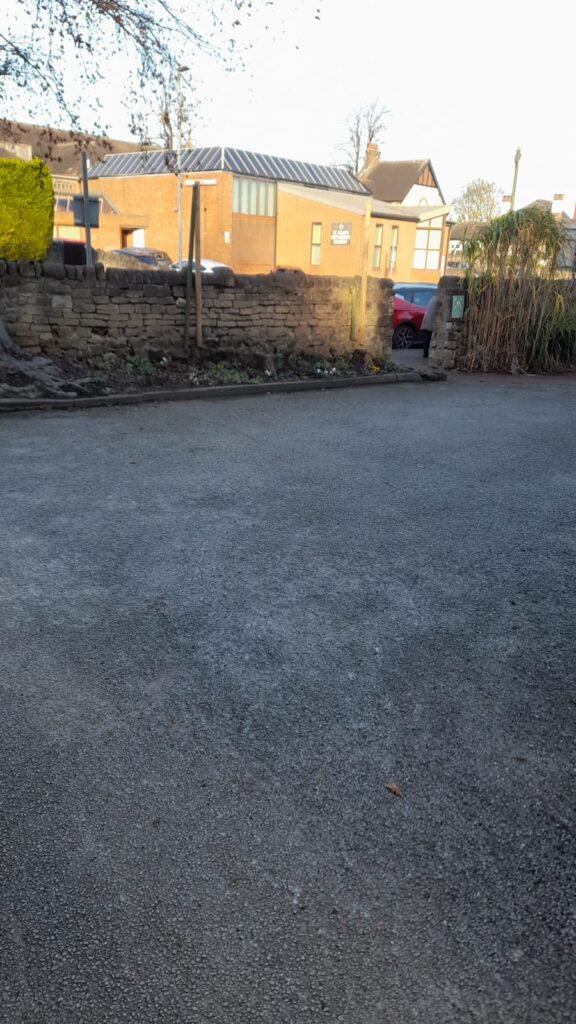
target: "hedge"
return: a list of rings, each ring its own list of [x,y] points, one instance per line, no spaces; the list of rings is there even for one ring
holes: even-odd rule
[[[46,165],[39,159],[35,158],[27,162],[14,159],[0,159],[0,259],[13,261],[20,259],[35,261],[45,258],[52,241],[54,213],[54,199],[51,175]]]

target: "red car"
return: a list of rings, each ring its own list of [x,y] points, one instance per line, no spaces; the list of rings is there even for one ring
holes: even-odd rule
[[[437,290],[437,286],[424,284],[395,284],[393,290],[393,348],[411,348],[419,338],[422,322],[426,308]]]

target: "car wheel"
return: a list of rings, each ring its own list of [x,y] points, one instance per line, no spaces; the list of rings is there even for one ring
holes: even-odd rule
[[[397,326],[394,331],[393,336],[393,348],[398,349],[408,349],[412,347],[414,343],[416,335],[416,331],[412,325],[406,323]]]

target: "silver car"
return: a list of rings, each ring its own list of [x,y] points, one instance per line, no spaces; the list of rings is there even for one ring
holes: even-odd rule
[[[217,261],[206,259],[202,259],[200,272],[210,274],[217,270],[226,270],[231,271],[230,267]],[[185,271],[188,265],[188,260],[180,260],[171,264],[170,269],[180,271]],[[195,261],[192,261],[192,270],[194,273],[195,267]]]

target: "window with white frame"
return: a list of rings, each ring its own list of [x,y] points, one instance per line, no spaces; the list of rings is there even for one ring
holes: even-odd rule
[[[79,194],[60,194],[56,193],[54,196],[54,208],[55,214],[67,212],[72,212],[74,208],[74,197],[78,198]],[[100,214],[116,214],[118,211],[104,195],[95,196],[93,193],[91,198],[98,198]]]
[[[374,248],[373,253],[373,269],[380,269],[381,264],[383,229],[383,225],[377,224],[375,227]]]
[[[398,240],[399,230],[398,226],[393,226],[391,230],[391,239],[389,257],[389,272],[394,271],[396,265],[398,244]]]
[[[322,223],[312,223],[311,246],[311,251],[310,262],[312,266],[319,266],[321,261],[322,228]]]
[[[413,262],[413,269],[439,270],[440,265],[440,258],[442,238],[442,217],[438,217],[417,228],[416,233]]]
[[[276,183],[263,180],[246,178],[234,176],[233,181],[233,213],[259,216],[274,217],[276,205]]]

